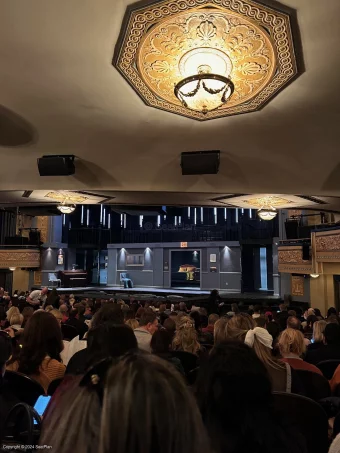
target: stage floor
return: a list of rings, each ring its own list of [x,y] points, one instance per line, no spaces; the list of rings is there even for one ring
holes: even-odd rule
[[[106,286],[93,286],[78,288],[80,287],[56,288],[59,293],[63,293],[83,295],[89,293],[97,293],[99,298],[102,295],[124,294],[128,296],[151,294],[157,296],[166,296],[175,295],[192,298],[194,297],[203,298],[210,294],[210,290],[202,290],[188,287],[186,288],[165,288],[145,287],[125,288],[118,286]],[[225,299],[232,299],[260,301],[267,300],[278,301],[280,297],[267,292],[247,293],[243,293],[219,290],[219,294]],[[96,297],[95,294],[91,297]],[[42,288],[37,286],[36,288]]]

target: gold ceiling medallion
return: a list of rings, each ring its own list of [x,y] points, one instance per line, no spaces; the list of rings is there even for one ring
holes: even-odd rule
[[[291,28],[291,17],[286,6],[284,11],[261,4],[254,0],[164,0],[154,1],[139,2],[128,7],[124,22],[114,55],[113,64],[138,93],[147,105],[199,120],[210,119],[258,110],[272,97],[298,74]]]
[[[62,192],[64,193],[56,192],[48,192],[45,196],[46,198],[50,198],[57,201],[62,202],[66,200],[70,203],[84,203],[87,199],[87,197],[79,195],[75,193],[69,192]]]
[[[269,205],[275,208],[283,206],[287,206],[293,202],[290,200],[275,196],[267,195],[268,196],[259,197],[243,200],[243,203],[248,203],[251,207],[256,208],[261,208],[265,205]]]

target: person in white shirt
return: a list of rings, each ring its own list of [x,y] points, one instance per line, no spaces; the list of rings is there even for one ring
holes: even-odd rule
[[[140,325],[138,328],[134,329],[134,333],[136,337],[139,348],[151,353],[151,347],[150,345],[152,336],[158,328],[158,321],[155,313],[150,310],[143,313],[140,320]]]
[[[28,299],[26,299],[29,304],[33,306],[38,306],[45,302],[47,298],[48,289],[49,288],[45,287],[40,290],[33,290],[27,298]]]

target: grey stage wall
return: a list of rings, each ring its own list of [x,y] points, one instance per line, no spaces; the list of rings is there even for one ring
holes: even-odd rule
[[[171,251],[176,250],[183,250],[178,243],[148,244],[108,244],[108,276],[107,285],[120,285],[120,276],[121,272],[127,272],[133,281],[135,287],[153,287],[170,288],[171,284]],[[239,242],[210,242],[200,243],[194,242],[188,244],[187,250],[199,250],[201,253],[201,289],[206,290],[217,288],[232,292],[241,292],[241,256]],[[135,254],[144,254],[144,266],[128,266],[126,263],[126,253]],[[216,255],[216,262],[210,262],[210,255]],[[211,272],[211,267],[216,267],[216,272]]]

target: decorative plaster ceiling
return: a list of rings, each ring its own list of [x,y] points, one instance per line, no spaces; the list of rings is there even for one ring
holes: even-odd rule
[[[87,197],[81,196],[71,192],[49,192],[44,196],[47,198],[60,202],[76,203],[77,204],[84,203],[89,198]]]
[[[113,61],[114,65],[134,88],[147,105],[199,120],[205,120],[258,110],[297,75],[298,71],[292,34],[291,18],[288,13],[259,3],[253,0],[183,0],[179,2],[172,0],[164,0],[144,6],[139,2],[128,7]],[[197,65],[211,65],[212,72],[230,77],[236,87],[234,93],[228,102],[216,110],[204,114],[198,111],[192,111],[184,107],[174,94],[174,85],[184,78],[197,73]],[[194,58],[203,51],[205,60]]]
[[[246,195],[221,197],[214,200],[221,203],[237,207],[259,209],[265,206],[269,206],[282,209],[301,208],[305,207],[318,209],[320,209],[316,206],[326,204],[324,201],[315,197],[311,197],[287,195],[256,194],[250,194]]]

